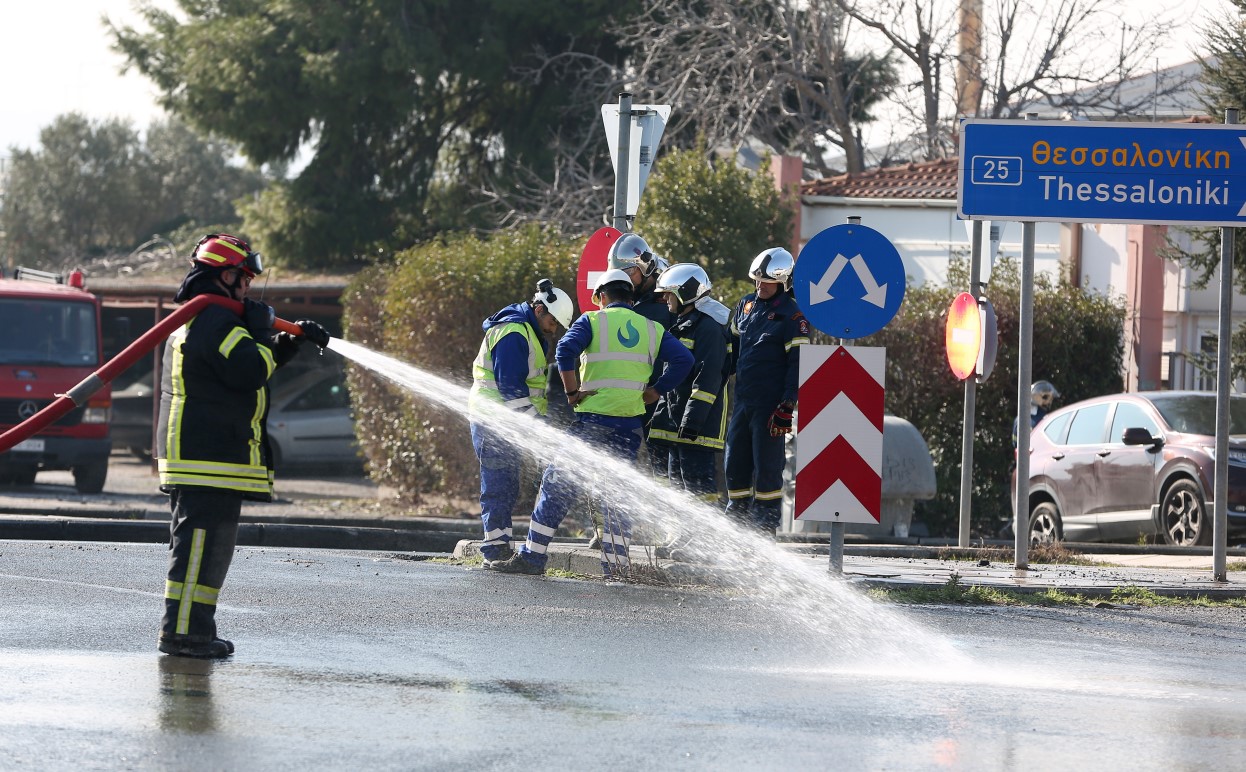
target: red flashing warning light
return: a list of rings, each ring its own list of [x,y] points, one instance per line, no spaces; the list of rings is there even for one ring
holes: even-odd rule
[[[977,374],[978,383],[982,383],[994,368],[998,344],[997,322],[993,306],[984,298],[975,299],[969,292],[962,292],[955,298],[949,309],[946,331],[946,351],[949,364],[954,375],[961,381]]]
[[[960,380],[965,380],[974,374],[981,342],[980,335],[980,311],[976,300],[970,293],[962,292],[954,300],[949,309],[946,327],[946,351],[949,364],[954,375]]]
[[[69,286],[79,289],[85,289],[85,280],[84,273],[78,269],[69,272],[68,281]]]

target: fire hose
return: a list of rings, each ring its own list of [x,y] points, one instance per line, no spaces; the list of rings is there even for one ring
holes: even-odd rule
[[[143,355],[147,354],[174,331],[199,313],[208,305],[219,305],[241,316],[244,309],[243,303],[225,297],[213,295],[199,295],[181,306],[142,335],[91,375],[80,382],[34,415],[0,435],[0,453],[6,452],[18,443],[34,435],[77,407],[84,406],[88,399],[128,368]],[[298,336],[303,336],[302,330],[297,324],[278,318],[274,322],[274,329]]]

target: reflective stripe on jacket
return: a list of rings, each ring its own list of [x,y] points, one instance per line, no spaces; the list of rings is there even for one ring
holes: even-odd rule
[[[577,404],[574,411],[621,417],[644,415],[643,393],[653,371],[659,343],[664,332],[662,326],[624,307],[610,307],[589,314],[593,330],[593,340],[580,356],[580,390],[597,392]]]
[[[485,401],[504,405],[507,409],[522,410],[532,407],[541,415],[546,415],[548,404],[546,395],[547,363],[541,340],[528,323],[512,322],[491,326],[486,332],[477,356],[473,364],[473,384],[469,397],[469,412],[478,415],[485,409]],[[513,333],[521,334],[525,339],[528,347],[527,373],[525,381],[528,388],[528,395],[505,401],[498,387],[494,370],[493,349],[505,336]]]

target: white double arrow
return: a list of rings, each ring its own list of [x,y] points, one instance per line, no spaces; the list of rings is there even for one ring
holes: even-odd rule
[[[879,285],[871,273],[863,257],[859,253],[850,259],[837,253],[825,273],[818,282],[810,282],[810,300],[813,305],[832,300],[830,290],[846,265],[851,264],[865,290],[862,300],[883,308],[886,302],[886,284]]]

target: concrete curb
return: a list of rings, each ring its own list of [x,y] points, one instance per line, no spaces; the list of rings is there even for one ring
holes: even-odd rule
[[[1024,594],[1041,594],[1050,591],[1101,599],[1112,598],[1120,588],[1137,587],[1165,597],[1226,599],[1246,597],[1246,572],[1231,573],[1229,583],[1212,583],[1209,572],[1178,569],[1136,569],[1113,567],[1045,565],[1032,566],[1030,571],[1018,572],[1003,563],[982,566],[969,562],[892,556],[889,549],[875,550],[860,545],[845,556],[843,580],[862,589],[889,589],[893,590],[936,589],[947,586],[954,578],[961,587],[982,587]],[[645,547],[632,545],[633,564],[651,575],[656,570],[661,580],[674,586],[691,585],[722,587],[737,586],[730,569],[647,557]],[[549,546],[547,568],[593,577],[602,577],[600,551],[588,549],[583,539],[567,545],[559,540]],[[470,559],[480,556],[478,539],[460,540],[452,552],[455,558]]]

